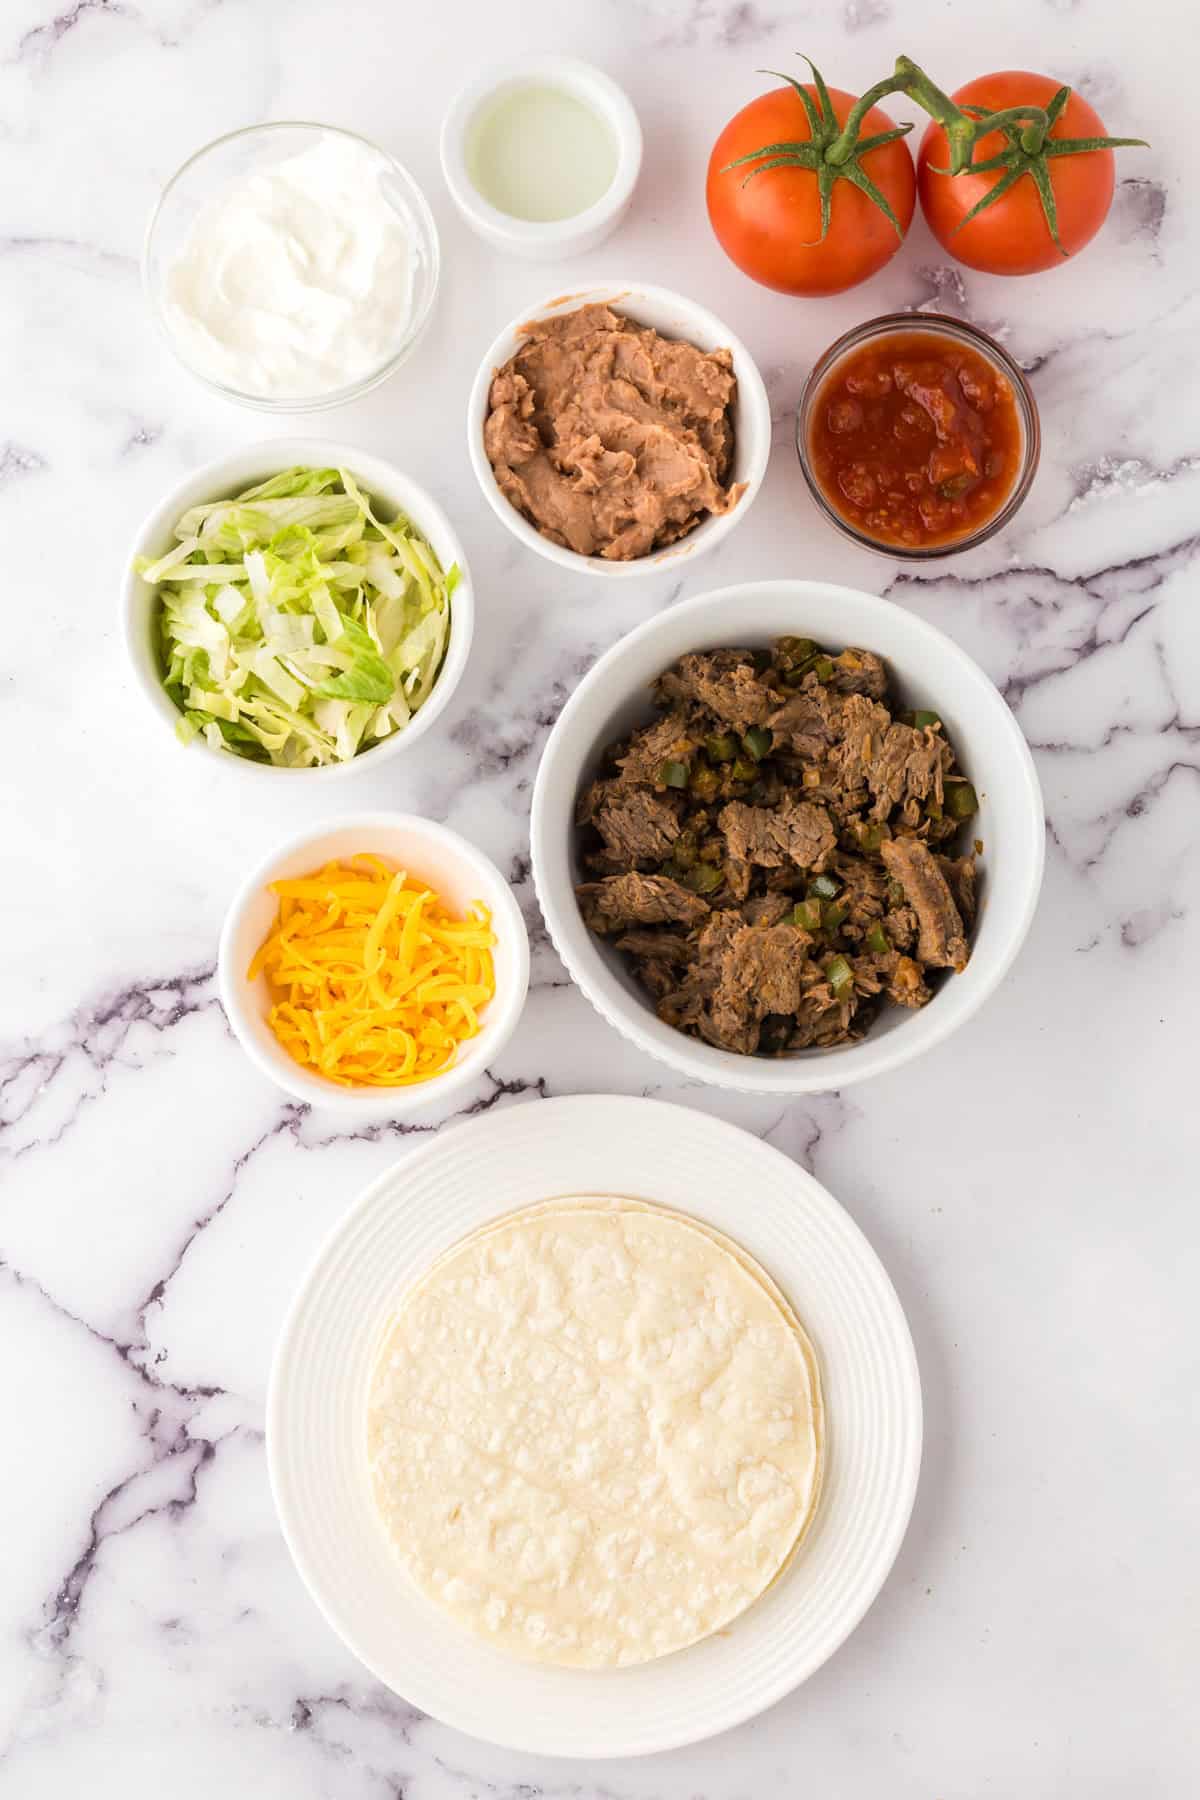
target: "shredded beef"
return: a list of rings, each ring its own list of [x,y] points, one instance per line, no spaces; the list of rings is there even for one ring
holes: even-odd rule
[[[838,842],[827,811],[822,806],[796,800],[788,793],[775,810],[733,801],[719,813],[718,824],[733,859],[767,868],[786,866],[815,873],[823,870]]]
[[[598,882],[582,884],[576,891],[591,929],[603,935],[632,925],[677,922],[690,925],[705,917],[710,910],[706,902],[671,879],[663,876],[646,876],[633,872],[605,877]]]
[[[881,658],[872,652],[849,647],[833,660],[834,668],[829,685],[837,692],[844,694],[867,695],[877,700],[887,693],[887,677],[886,668]]]
[[[596,878],[577,888],[583,919],[625,957],[664,1021],[725,1050],[762,1055],[828,1048],[862,1038],[885,1003],[913,1009],[929,1004],[946,971],[964,968],[975,912],[976,854],[956,854],[954,839],[968,831],[975,796],[936,717],[900,711],[880,657],[859,647],[828,654],[804,637],[781,638],[767,651],[732,649],[686,654],[654,684],[660,715],[607,750],[576,804],[580,861]]]
[[[594,815],[596,826],[604,842],[607,857],[614,866],[621,868],[656,866],[667,858],[681,830],[677,811],[670,801],[650,791],[618,787],[612,789],[604,796]]]
[[[676,666],[659,678],[658,691],[665,699],[692,705],[711,713],[720,724],[743,730],[751,725],[765,725],[775,705],[772,694],[755,673],[750,652],[718,651],[685,655]]]
[[[900,884],[917,917],[919,928],[917,954],[922,963],[935,967],[950,967],[959,971],[965,968],[968,955],[962,920],[944,875],[925,844],[912,836],[884,841],[882,852],[885,867]]]
[[[840,741],[842,733],[842,703],[824,687],[817,685],[794,693],[770,715],[768,721],[775,743],[787,748],[797,757],[813,760],[819,759]]]
[[[944,797],[943,780],[953,761],[953,754],[946,740],[932,729],[917,730],[901,722],[889,725],[876,755],[867,771],[867,782],[874,799],[872,819],[885,820],[894,807],[903,803],[924,801],[933,798],[940,807]]]
[[[733,934],[724,950],[718,982],[706,1015],[701,1024],[702,1035],[717,1046],[749,1055],[757,1049],[761,1023],[768,1014],[794,1014],[801,1003],[803,974],[811,938],[790,925],[744,927]]]
[[[779,923],[792,908],[792,902],[788,894],[780,891],[772,891],[756,897],[745,902],[740,909],[743,920],[749,925],[763,925],[770,926]]]
[[[660,770],[666,761],[690,756],[695,746],[682,714],[672,713],[634,734],[626,744],[616,747],[614,760],[620,776],[624,781],[657,785]]]
[[[977,908],[976,877],[976,858],[972,853],[956,859],[939,856],[934,858],[948,885],[965,925],[972,925],[975,920]]]

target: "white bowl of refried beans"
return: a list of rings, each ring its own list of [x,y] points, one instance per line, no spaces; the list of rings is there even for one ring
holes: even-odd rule
[[[709,311],[669,290],[616,281],[561,295],[525,310],[495,340],[480,365],[468,406],[468,449],[481,489],[498,517],[521,542],[561,567],[611,579],[676,568],[719,543],[747,513],[765,476],[771,441],[770,407],[762,378],[744,345]]]

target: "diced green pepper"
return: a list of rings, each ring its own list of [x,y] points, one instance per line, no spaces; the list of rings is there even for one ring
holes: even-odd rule
[[[661,765],[658,774],[658,779],[661,784],[674,788],[684,788],[688,785],[689,777],[689,767],[687,763],[673,760],[668,760]]]
[[[767,755],[772,746],[772,735],[770,731],[758,726],[751,726],[741,739],[742,747],[747,754],[757,762]]]
[[[881,923],[876,921],[871,927],[866,936],[866,941],[868,948],[877,954],[886,954],[891,947]]]
[[[729,734],[720,734],[707,737],[704,749],[709,760],[714,763],[726,763],[733,760],[737,752],[736,740]]]
[[[792,913],[792,924],[812,933],[817,932],[821,927],[821,904],[819,900],[806,900],[795,904]]]
[[[887,885],[887,896],[891,907],[898,907],[905,903],[905,896],[903,888],[899,881],[891,877]]]
[[[832,679],[834,672],[834,662],[826,655],[819,655],[812,664],[813,670],[821,684],[827,683]]]
[[[840,891],[840,884],[835,878],[828,874],[822,873],[813,878],[807,889],[807,894],[809,898],[834,899]]]
[[[967,781],[952,782],[946,789],[946,806],[952,817],[960,820],[964,820],[974,815],[978,809],[978,800],[976,791],[971,783]]]
[[[935,799],[931,799],[927,802],[925,810],[927,817],[931,820],[936,822],[941,820],[943,816],[943,809],[942,804]]]
[[[943,724],[939,714],[935,711],[920,708],[913,713],[913,724],[917,729],[936,728]]]
[[[860,847],[866,851],[874,851],[879,849],[884,839],[885,827],[879,823],[871,823],[859,827],[859,839]]]
[[[738,782],[754,782],[757,778],[757,766],[755,762],[747,758],[739,756],[733,763],[731,771],[732,778]]]
[[[670,862],[681,872],[691,869],[697,860],[697,848],[694,840],[684,834],[673,844]]]
[[[708,803],[716,798],[720,790],[721,778],[716,770],[698,763],[692,769],[690,780],[690,790],[702,803]]]
[[[819,648],[811,637],[785,636],[777,644],[777,659],[782,666],[798,663],[817,652]]]
[[[699,895],[706,895],[714,892],[721,886],[724,879],[722,870],[704,862],[698,862],[682,879],[682,884]]]
[[[853,982],[853,973],[850,965],[843,956],[835,956],[827,967],[826,974],[835,996],[840,996]]]
[[[848,915],[848,908],[843,902],[824,902],[821,909],[821,920],[822,928],[831,932],[837,930],[844,921]]]

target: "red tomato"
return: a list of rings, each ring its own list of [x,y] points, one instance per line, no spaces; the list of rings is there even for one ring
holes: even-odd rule
[[[965,225],[966,214],[1006,175],[1003,169],[977,174],[969,169],[953,177],[936,172],[948,162],[947,139],[941,126],[931,123],[924,135],[918,153],[918,186],[923,212],[935,236],[953,258],[969,267],[1001,275],[1021,275],[1054,268],[1083,248],[1099,230],[1109,212],[1114,190],[1114,160],[1111,148],[1048,157],[1046,164],[1056,204],[1059,246],[1053,240],[1033,176],[1023,173],[1008,192]],[[1045,108],[1062,85],[1047,76],[1021,71],[1000,71],[969,82],[951,96],[956,104],[998,110],[1026,104]],[[1088,103],[1072,91],[1048,138],[1089,138],[1105,136],[1104,123]],[[1003,151],[1009,142],[1003,130],[985,134],[974,147],[973,162],[981,162]]]
[[[912,219],[915,203],[915,180],[911,155],[902,138],[865,152],[861,168],[886,198],[900,226],[899,233],[883,211],[847,179],[837,179],[832,190],[830,225],[823,241],[816,171],[798,166],[771,168],[748,176],[761,162],[730,169],[728,164],[762,147],[812,140],[808,115],[795,89],[786,85],[748,104],[726,125],[713,148],[708,169],[706,195],[711,224],[726,254],[751,278],[774,290],[797,295],[828,295],[850,288],[881,269],[897,251]],[[878,106],[868,112],[861,127],[864,138],[894,128],[894,122]],[[833,88],[828,92],[839,127],[855,103],[854,96]],[[806,85],[806,90],[819,105],[816,86]]]

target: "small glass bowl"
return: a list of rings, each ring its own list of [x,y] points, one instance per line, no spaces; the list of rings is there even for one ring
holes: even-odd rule
[[[143,246],[142,283],[152,313],[175,358],[200,382],[234,402],[266,413],[283,414],[324,410],[355,400],[383,381],[410,356],[429,318],[438,287],[440,256],[437,228],[425,197],[408,171],[396,160],[361,135],[336,127],[300,121],[272,123],[243,128],[218,138],[191,156],[168,182],[151,217]],[[414,253],[411,308],[395,344],[381,364],[344,386],[310,395],[271,396],[245,391],[214,377],[185,350],[173,331],[165,302],[165,278],[201,210],[234,182],[330,139],[350,140],[377,160],[382,191],[409,233]]]
[[[985,541],[1005,526],[1019,509],[1033,481],[1040,455],[1041,436],[1037,406],[1026,377],[1012,357],[991,336],[965,322],[944,314],[897,312],[870,319],[844,334],[823,353],[808,377],[797,412],[796,445],[803,476],[817,506],[829,522],[853,542],[893,560],[926,561],[958,554]],[[872,537],[840,514],[816,477],[809,454],[810,430],[817,400],[837,363],[867,342],[900,333],[952,339],[975,350],[1007,380],[1013,392],[1021,433],[1021,454],[1017,475],[1009,494],[997,512],[962,537],[925,546],[909,546]]]

